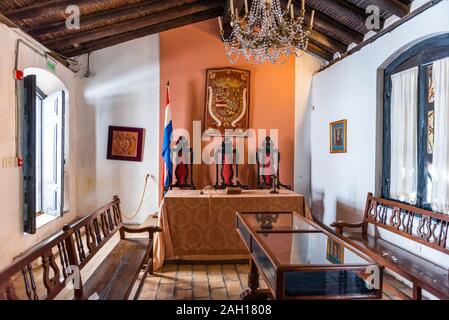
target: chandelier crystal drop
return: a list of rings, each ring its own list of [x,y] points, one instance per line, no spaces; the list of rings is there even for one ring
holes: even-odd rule
[[[228,37],[225,36],[225,32],[223,26],[223,18],[219,16],[219,22],[220,30],[224,44],[226,56],[231,64],[235,64],[242,55],[250,64],[261,64],[268,61],[274,64],[282,64],[286,62],[290,55],[295,55],[300,58],[307,49],[309,38],[312,30],[314,17],[314,11],[312,11],[309,24],[305,25],[305,0],[302,0],[300,14],[295,17],[293,1],[289,0],[286,8],[282,9],[280,0],[253,0],[250,10],[248,4],[248,0],[244,0],[245,8],[245,13],[242,19],[239,15],[239,9],[234,7],[234,0],[229,0],[230,16],[230,24],[232,31]]]

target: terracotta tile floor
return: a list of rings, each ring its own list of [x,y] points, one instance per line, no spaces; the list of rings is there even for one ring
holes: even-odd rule
[[[168,264],[153,275],[148,277],[144,285],[140,298],[142,300],[166,299],[171,300],[239,300],[241,292],[247,288],[247,277],[250,266],[240,264],[208,265]],[[384,285],[383,300],[399,300],[406,299],[411,294],[411,290],[404,284],[400,282],[386,273],[384,280]],[[261,279],[261,288],[267,288],[263,280]],[[401,290],[403,294],[395,292],[394,288]]]

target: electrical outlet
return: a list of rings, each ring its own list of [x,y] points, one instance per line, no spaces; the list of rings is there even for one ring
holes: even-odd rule
[[[3,157],[2,160],[2,168],[10,168],[15,167],[15,157]]]

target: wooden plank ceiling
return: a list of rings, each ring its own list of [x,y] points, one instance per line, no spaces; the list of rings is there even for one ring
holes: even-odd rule
[[[220,16],[224,17],[225,22],[229,22],[228,0],[38,0],[1,0],[0,5],[0,13],[45,46],[66,57],[73,57],[141,37]],[[336,52],[344,53],[350,43],[360,43],[368,31],[365,25],[367,15],[364,10],[370,5],[377,5],[381,10],[381,24],[392,15],[402,17],[409,13],[410,0],[306,0],[307,10],[310,15],[311,8],[316,10],[314,29],[310,40],[309,51],[329,61]],[[81,23],[79,30],[70,30],[66,28],[66,8],[70,5],[78,5],[81,11]],[[243,0],[234,0],[237,7],[243,11]],[[296,10],[299,15],[300,0],[294,0]],[[285,6],[289,0],[281,0]]]

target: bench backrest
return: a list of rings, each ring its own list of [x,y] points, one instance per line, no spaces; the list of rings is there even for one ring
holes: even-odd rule
[[[442,214],[405,204],[400,202],[388,200],[382,198],[374,197],[372,193],[368,193],[364,216],[364,222],[369,223],[404,237],[442,252],[449,254],[449,243],[448,239],[449,221],[449,215]]]
[[[122,222],[119,197],[114,197],[113,201],[89,215],[72,224],[67,225],[60,231],[18,257],[10,266],[0,272],[0,300],[51,300],[57,296],[75,276],[76,268],[80,271],[99,250],[122,226]],[[77,273],[76,277],[81,281],[81,275]],[[75,295],[77,295],[77,290],[75,286]]]
[[[75,255],[73,261],[80,269],[84,267],[101,248],[120,228],[122,225],[122,218],[119,198],[115,196],[113,201],[87,216],[72,224],[64,226],[63,230],[68,232],[72,242],[74,242]]]

